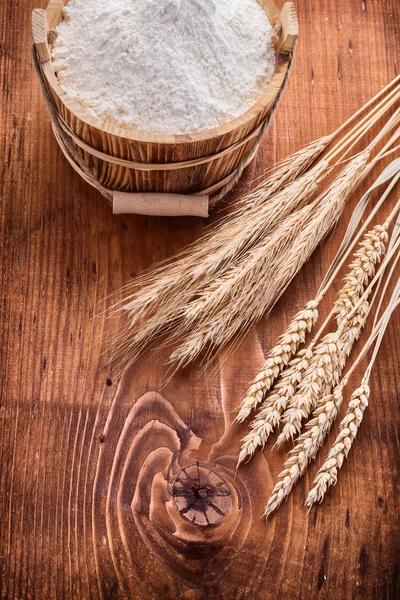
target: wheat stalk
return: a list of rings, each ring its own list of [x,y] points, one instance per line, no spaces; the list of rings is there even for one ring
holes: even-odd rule
[[[297,313],[293,318],[291,322],[280,337],[277,344],[273,347],[255,379],[254,379],[241,403],[240,410],[236,418],[236,422],[243,422],[249,415],[263,400],[282,370],[296,353],[300,345],[305,341],[306,333],[311,331],[318,318],[318,303],[315,301],[311,301],[306,304],[305,308]]]
[[[361,386],[354,391],[351,397],[346,414],[340,424],[338,435],[330,451],[326,460],[320,469],[314,481],[314,487],[310,490],[305,504],[310,507],[315,503],[322,501],[328,488],[336,483],[338,473],[353,444],[359,429],[365,410],[368,405],[368,401],[370,394],[370,387],[364,379]]]
[[[351,143],[353,147],[365,134],[399,98],[399,86],[400,76],[398,76],[384,88],[373,98],[354,114],[340,127],[330,135],[314,141],[304,148],[281,162],[280,166],[271,179],[263,183],[259,187],[245,195],[238,203],[239,209],[252,207],[265,200],[266,191],[270,196],[306,171],[324,151],[334,138],[338,137],[345,129],[382,96],[384,96],[382,100],[359,121],[327,155],[327,159],[330,163],[337,156]],[[392,86],[392,91],[388,92]]]

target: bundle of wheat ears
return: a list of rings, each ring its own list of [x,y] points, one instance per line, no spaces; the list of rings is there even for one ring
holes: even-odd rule
[[[203,366],[208,365],[215,353],[233,339],[239,343],[249,328],[268,313],[306,261],[336,224],[350,195],[376,164],[390,153],[400,135],[400,75],[332,134],[317,140],[285,160],[254,190],[239,200],[234,211],[215,225],[199,240],[173,259],[152,269],[125,287],[120,301],[111,307],[111,316],[122,316],[122,324],[108,342],[112,362],[118,365],[119,373],[132,364],[149,344],[163,335],[166,343],[177,346],[170,358],[170,374],[201,356]],[[316,314],[316,306],[311,303],[305,322],[300,317],[295,335],[289,330],[288,351],[281,357],[285,364],[295,352]],[[369,143],[364,143],[369,131],[379,123],[381,132]]]
[[[207,232],[205,236],[172,260],[157,266],[124,288],[123,299],[112,307],[111,314],[124,317],[120,330],[112,333],[112,361],[118,361],[120,371],[131,365],[148,345],[162,335],[166,336],[164,343],[178,345],[170,357],[170,376],[178,369],[200,357],[206,366],[218,350],[234,338],[237,344],[250,327],[267,314],[309,257],[337,223],[350,195],[380,161],[400,148],[396,143],[400,136],[400,75],[332,134],[313,142],[286,160],[254,190],[239,200],[235,210]],[[317,453],[340,411],[344,400],[344,390],[356,365],[375,343],[375,350],[359,388],[353,393],[334,444],[318,474],[306,502],[308,506],[322,500],[329,486],[336,482],[338,472],[354,441],[370,395],[368,383],[373,363],[390,317],[400,301],[400,282],[396,285],[391,300],[381,311],[400,253],[400,200],[382,224],[374,225],[373,221],[400,178],[400,159],[395,159],[380,175],[358,203],[338,252],[316,295],[291,321],[268,356],[241,403],[236,422],[243,423],[256,410],[239,454],[238,466],[264,447],[271,433],[280,425],[281,430],[275,444],[279,446],[298,435],[265,508],[266,517],[281,504]],[[353,258],[330,313],[318,331],[304,347],[307,336],[318,322],[318,307],[353,251]],[[344,375],[347,362],[373,310],[376,314],[371,335],[350,370]],[[362,226],[360,222],[375,190],[386,186]],[[379,123],[380,131],[372,141],[366,142],[368,132]],[[335,324],[334,331],[324,332],[332,320]]]
[[[278,476],[277,481],[265,507],[264,515],[268,517],[287,498],[298,479],[303,476],[310,461],[315,459],[320,448],[338,415],[344,400],[344,388],[348,383],[351,375],[371,346],[375,344],[374,352],[360,385],[352,394],[345,415],[341,421],[336,439],[316,477],[306,500],[306,505],[311,508],[314,503],[322,501],[328,488],[337,482],[338,473],[352,446],[359,429],[370,395],[369,381],[373,365],[382,339],[391,315],[400,303],[400,280],[399,278],[387,307],[360,354],[346,375],[341,379],[341,372],[345,363],[345,355],[343,362],[335,360],[332,378],[331,363],[320,367],[320,380],[331,381],[318,389],[312,404],[313,411],[310,420],[306,423],[303,433],[296,439],[294,447],[289,453],[282,472]],[[360,329],[364,326],[370,307],[367,303],[361,310],[362,302],[358,302],[351,314],[359,314],[358,323],[354,330],[347,325],[345,329],[347,333],[345,344],[351,345],[355,336],[359,335]],[[264,418],[260,411],[257,428],[253,422],[251,433],[245,439],[240,460],[253,453],[260,441],[255,441],[257,430]],[[325,354],[346,354],[345,346],[334,345],[330,348],[326,341]],[[311,408],[304,413],[305,418],[311,412]],[[300,380],[308,372],[306,370]],[[398,243],[396,249],[398,255]],[[289,400],[289,406],[293,400]]]
[[[367,405],[370,391],[368,386],[371,370],[389,318],[400,302],[400,279],[396,285],[392,297],[379,321],[377,321],[400,255],[400,216],[396,221],[388,244],[388,232],[400,210],[400,200],[384,222],[367,231],[369,225],[400,178],[400,159],[391,163],[361,200],[356,210],[358,217],[362,215],[373,190],[380,185],[390,183],[375,205],[364,225],[353,239],[354,219],[350,224],[342,244],[315,299],[309,302],[293,319],[269,354],[242,401],[236,420],[241,423],[257,408],[257,413],[250,425],[250,432],[244,437],[237,466],[251,458],[257,450],[263,449],[269,437],[281,423],[282,428],[276,442],[277,447],[301,432],[288,456],[265,508],[266,517],[273,512],[289,494],[296,482],[305,472],[309,462],[315,458],[322,443],[329,432],[342,406],[345,388],[354,370],[374,342],[375,350],[360,386],[352,395],[347,412],[339,427],[339,434],[316,478],[306,502],[308,506],[322,500],[328,487],[336,482],[338,472],[353,443]],[[360,242],[329,315],[307,347],[298,349],[318,320],[318,306],[348,256],[361,237]],[[380,298],[371,335],[356,361],[342,379],[342,372],[379,295]],[[336,329],[322,337],[323,332],[333,318],[336,318]],[[385,279],[385,274],[390,264],[391,268]]]

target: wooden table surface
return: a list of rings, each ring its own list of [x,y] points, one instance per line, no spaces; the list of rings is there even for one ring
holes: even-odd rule
[[[243,468],[235,486],[241,489],[242,505],[233,535],[227,524],[222,542],[215,531],[179,525],[173,535],[174,506],[164,474],[174,452],[182,442],[191,456],[216,461],[220,471],[231,472],[226,455],[237,453],[239,436],[245,431],[230,428],[231,414],[266,352],[290,318],[313,295],[337,247],[357,198],[353,197],[335,233],[313,257],[286,292],[269,319],[261,323],[234,355],[219,362],[221,367],[198,378],[194,369],[179,375],[160,393],[167,349],[143,359],[116,384],[103,366],[100,348],[103,337],[116,325],[94,315],[97,303],[153,263],[170,255],[199,236],[205,224],[195,219],[168,220],[130,216],[113,217],[103,199],[79,179],[66,162],[54,140],[29,53],[32,0],[3,0],[0,10],[1,40],[1,241],[0,516],[0,596],[9,599],[89,598],[184,599],[392,599],[400,597],[399,537],[400,418],[399,414],[400,312],[393,317],[373,372],[370,406],[354,448],[336,486],[321,505],[308,515],[302,503],[321,459],[313,464],[286,504],[266,523],[259,517],[285,455],[269,449]],[[332,131],[399,72],[400,3],[394,0],[297,0],[301,36],[289,86],[258,156],[235,193],[245,190],[264,169],[317,137]],[[361,368],[352,380],[355,388],[362,374]]]

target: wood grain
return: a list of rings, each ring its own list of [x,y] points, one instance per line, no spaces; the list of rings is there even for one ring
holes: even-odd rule
[[[116,324],[92,318],[98,302],[151,264],[169,256],[200,235],[205,225],[193,218],[171,219],[113,215],[104,200],[78,178],[56,145],[32,67],[29,51],[33,2],[4,2],[0,8],[2,101],[0,110],[2,202],[0,208],[1,239],[0,518],[0,597],[8,599],[115,598],[201,600],[205,598],[270,600],[315,599],[394,599],[399,597],[399,527],[400,425],[399,411],[400,315],[393,317],[373,372],[371,402],[354,449],[342,471],[339,484],[328,494],[325,502],[307,517],[302,501],[323,455],[298,485],[290,499],[265,526],[259,515],[285,456],[269,449],[233,476],[233,459],[243,430],[230,427],[231,415],[263,355],[292,314],[313,296],[336,248],[357,198],[353,198],[335,234],[303,269],[268,319],[251,332],[236,354],[221,356],[221,366],[198,378],[194,369],[178,375],[162,390],[166,349],[145,357],[116,385],[101,367],[100,344]],[[336,127],[398,73],[399,5],[397,0],[378,1],[297,0],[301,38],[288,90],[261,150],[236,193],[245,190],[269,165]],[[207,530],[177,516],[174,483],[182,468],[191,471],[198,461],[213,468],[231,494],[217,506],[229,507],[229,517]],[[209,473],[204,480],[214,498],[218,479]],[[200,502],[192,511],[205,513]]]

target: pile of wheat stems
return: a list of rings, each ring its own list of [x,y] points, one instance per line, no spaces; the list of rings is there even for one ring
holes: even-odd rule
[[[332,134],[317,140],[285,160],[254,190],[240,200],[234,212],[222,219],[199,240],[173,259],[155,267],[125,287],[120,301],[111,307],[111,316],[123,317],[120,327],[112,332],[108,345],[111,349],[111,361],[118,365],[119,373],[132,364],[149,344],[164,334],[167,344],[174,343],[177,347],[170,358],[170,374],[202,355],[202,365],[207,365],[218,350],[234,338],[238,344],[250,327],[266,315],[316,248],[336,224],[350,195],[380,159],[388,154],[400,136],[399,121],[400,75]],[[379,122],[382,129],[372,142],[365,144],[366,135]],[[334,180],[322,191],[318,190],[332,173]],[[317,308],[311,303],[309,319],[313,320]],[[304,335],[300,325],[297,344],[303,341]]]

